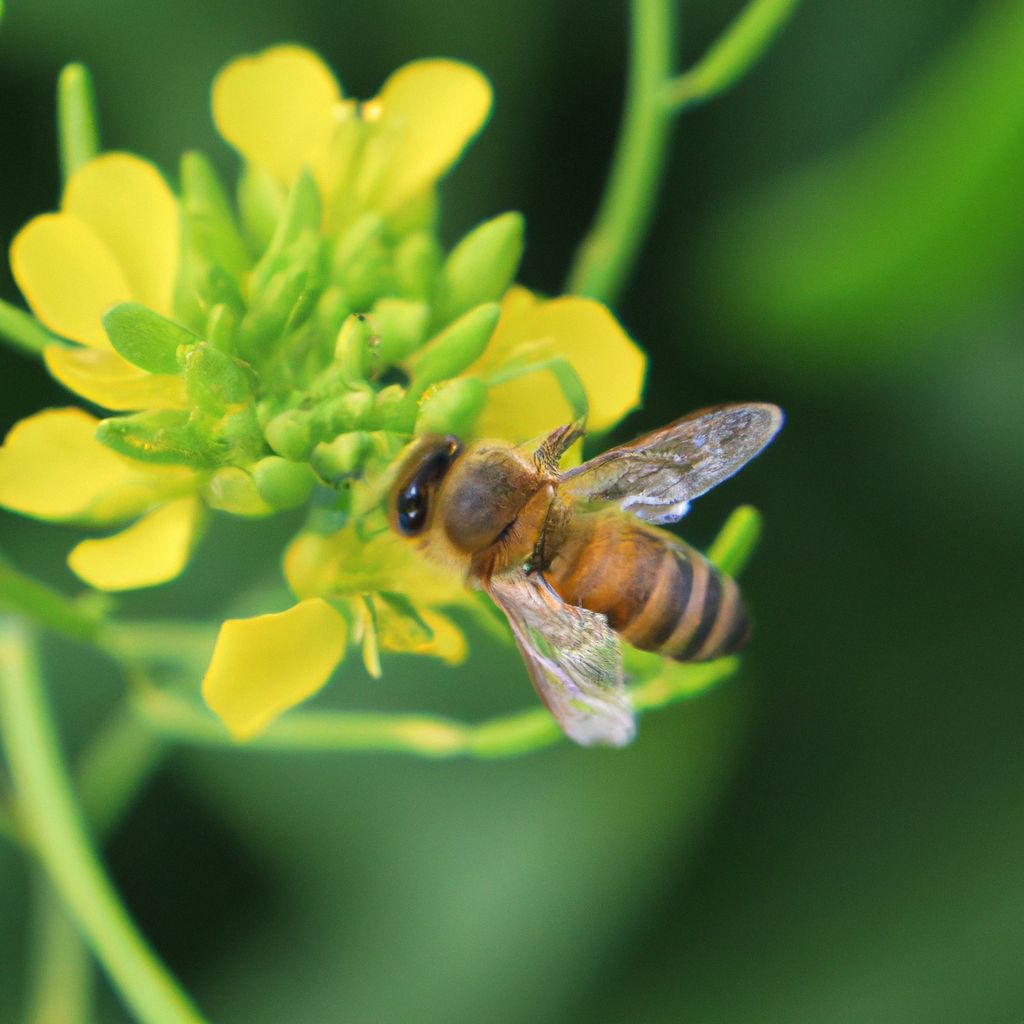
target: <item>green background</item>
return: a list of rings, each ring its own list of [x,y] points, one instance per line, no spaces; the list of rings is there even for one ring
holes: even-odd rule
[[[1024,676],[1020,659],[1024,456],[1024,200],[1024,17],[1019,2],[807,3],[762,64],[729,95],[684,117],[677,128],[653,232],[616,312],[652,356],[646,406],[620,429],[622,439],[713,401],[754,398],[777,401],[789,414],[782,436],[759,461],[697,506],[681,533],[705,544],[732,505],[750,501],[765,513],[765,540],[743,581],[759,627],[741,677],[697,701],[646,717],[637,744],[621,753],[557,748],[505,764],[433,764],[407,758],[174,752],[105,849],[122,891],[150,938],[214,1021],[533,1021],[1017,1023],[1024,1014]],[[12,0],[0,31],[0,236],[57,202],[53,93],[59,67],[78,58],[94,72],[106,146],[143,152],[173,175],[178,153],[199,145],[231,174],[234,159],[211,131],[207,87],[230,56],[288,39],[316,46],[353,94],[370,96],[389,71],[414,56],[448,55],[472,61],[492,78],[497,98],[491,124],[443,190],[448,241],[487,215],[518,208],[529,222],[523,283],[557,293],[596,203],[616,135],[623,85],[626,12],[619,4],[370,2],[66,3]],[[324,702],[481,716],[534,699],[512,652],[478,638],[469,664],[455,672],[415,659],[391,659],[381,683],[346,668]],[[246,524],[218,523],[181,581],[122,603],[126,615],[219,615],[260,573],[293,522]],[[110,663],[54,640],[46,651],[52,690],[69,748],[78,748],[121,692]],[[29,871],[14,850],[0,847],[0,1021],[18,1019],[28,944]],[[79,533],[3,515],[0,542],[18,565],[73,593],[63,558]],[[35,362],[0,350],[1,425],[66,398]],[[737,8],[733,3],[694,0],[683,7],[680,61],[696,58]],[[111,992],[100,988],[100,1020],[125,1020]],[[5,265],[0,295],[17,298]]]

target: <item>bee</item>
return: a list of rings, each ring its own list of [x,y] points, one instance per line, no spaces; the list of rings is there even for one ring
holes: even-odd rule
[[[486,440],[464,446],[456,436],[428,436],[416,442],[398,472],[389,501],[390,524],[399,534],[414,541],[429,558],[461,571],[470,586],[485,591],[506,617],[538,694],[568,737],[579,744],[621,746],[632,740],[636,728],[625,687],[620,641],[682,661],[703,661],[742,649],[750,635],[749,622],[736,582],[672,534],[658,527],[682,519],[692,501],[729,477],[764,449],[782,426],[783,412],[771,403],[728,404],[696,412],[561,473],[561,456],[584,434],[581,422],[566,425],[525,446]]]

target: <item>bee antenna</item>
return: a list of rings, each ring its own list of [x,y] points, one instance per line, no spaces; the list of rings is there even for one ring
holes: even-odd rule
[[[574,442],[585,435],[585,417],[581,417],[574,421],[561,426],[547,435],[540,443],[533,453],[533,460],[538,467],[556,474],[562,457]]]

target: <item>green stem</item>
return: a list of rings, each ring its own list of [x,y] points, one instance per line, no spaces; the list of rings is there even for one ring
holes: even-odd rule
[[[35,356],[39,355],[46,346],[58,340],[48,331],[30,314],[5,301],[0,298],[0,340],[19,351]]]
[[[76,170],[95,156],[99,149],[99,136],[94,94],[90,73],[84,65],[75,63],[65,66],[59,75],[57,93],[57,111],[58,133],[62,178],[65,183]]]
[[[661,99],[665,83],[672,74],[675,33],[671,5],[667,0],[632,0],[630,62],[624,119],[608,183],[591,228],[577,252],[567,285],[569,291],[613,304],[626,279],[652,217],[668,138],[671,112]]]
[[[166,739],[211,747],[226,747],[238,750],[324,752],[331,751],[394,753],[440,759],[460,757],[491,759],[518,756],[559,743],[563,738],[551,715],[541,706],[474,724],[428,715],[395,715],[354,712],[298,712],[287,715],[258,736],[243,743],[233,740],[214,717],[194,703],[165,691],[149,689],[138,694],[135,707],[148,725]],[[674,671],[633,687],[630,695],[636,710],[650,710],[693,697],[735,673],[740,661],[732,657],[706,663],[673,667]]]
[[[799,0],[751,0],[700,60],[691,69],[664,85],[662,100],[671,112],[677,113],[687,107],[716,97],[734,85],[753,68],[794,13]]]
[[[92,966],[86,949],[68,914],[49,881],[40,871],[35,871],[33,895],[35,929],[25,1024],[87,1024],[91,1016],[90,1010],[92,991]]]
[[[34,655],[23,628],[10,622],[0,629],[0,725],[21,812],[39,857],[54,886],[131,1011],[145,1024],[198,1024],[203,1020],[140,934],[119,899],[88,838],[57,745],[53,726],[46,709]]]
[[[24,615],[33,621],[73,640],[89,642],[97,642],[104,625],[99,615],[81,607],[52,588],[19,571],[0,552],[0,609]]]
[[[759,512],[751,506],[740,506],[731,513],[707,551],[707,557],[716,566],[724,572],[735,577],[742,571],[752,554],[759,540],[761,531],[761,517]]]

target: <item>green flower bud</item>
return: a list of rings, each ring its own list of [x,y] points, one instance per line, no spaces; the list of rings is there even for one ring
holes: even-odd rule
[[[267,516],[275,510],[260,495],[253,477],[239,467],[230,466],[218,470],[212,474],[203,491],[204,500],[210,507],[236,515],[250,517]]]
[[[435,323],[446,324],[478,304],[499,300],[515,278],[522,256],[524,240],[524,219],[519,213],[509,212],[481,224],[465,236],[450,253],[441,272],[438,306]]]
[[[305,237],[318,238],[321,219],[321,207],[317,187],[308,171],[304,169],[296,179],[266,251],[252,272],[249,286],[251,295],[257,294],[265,288],[272,277],[276,276],[282,268],[282,257],[296,242]],[[286,259],[284,266],[295,261]]]
[[[342,378],[353,381],[366,381],[372,352],[373,331],[366,317],[361,314],[353,314],[347,318],[338,335],[334,351],[335,365]]]
[[[178,346],[192,346],[200,339],[190,331],[139,303],[127,302],[115,306],[103,316],[103,325],[114,348],[126,360],[151,373],[169,374],[178,372]]]
[[[222,461],[249,463],[256,459],[264,450],[264,435],[258,424],[254,408],[250,406],[226,416],[217,424],[214,434],[223,451]]]
[[[368,249],[379,247],[384,227],[383,217],[373,211],[368,211],[361,216],[342,234],[333,251],[331,261],[332,272],[334,276],[340,277],[346,274],[350,267],[366,253]]]
[[[222,352],[229,353],[234,350],[239,323],[239,317],[237,313],[231,306],[224,304],[219,304],[211,308],[207,317],[205,335],[211,346]]]
[[[286,197],[283,189],[270,172],[263,168],[246,162],[243,166],[238,188],[238,204],[243,226],[255,249],[262,252],[267,249],[284,212]]]
[[[417,407],[415,395],[398,385],[390,385],[377,393],[370,422],[376,429],[406,434],[410,433],[415,422]]]
[[[274,509],[283,510],[297,507],[305,503],[315,482],[315,476],[307,463],[291,461],[275,456],[269,456],[255,463],[252,468],[252,475],[261,498]]]
[[[282,337],[296,306],[302,299],[309,282],[307,269],[302,266],[294,266],[278,274],[253,298],[252,305],[241,323],[239,333],[239,351],[245,357],[257,359],[267,354]]]
[[[401,294],[411,299],[420,300],[428,300],[433,293],[443,258],[443,254],[437,241],[431,232],[418,232],[404,238],[395,250],[394,257],[394,270],[397,286]]]
[[[183,155],[181,162],[181,182],[183,214],[188,248],[196,252],[207,262],[221,267],[238,280],[249,270],[252,260],[236,224],[229,201],[212,165],[202,153],[193,151]]]
[[[313,443],[309,412],[295,409],[291,409],[278,414],[265,425],[264,434],[266,441],[277,454],[292,461],[301,461],[307,459]]]
[[[488,303],[476,307],[459,318],[414,355],[409,361],[412,378],[410,391],[417,395],[421,394],[431,385],[456,376],[473,363],[483,352],[499,320],[500,308],[497,303]]]
[[[324,335],[331,337],[335,337],[346,319],[352,311],[347,295],[344,289],[337,285],[330,285],[321,294],[318,302],[316,314],[319,328]]]
[[[382,363],[389,365],[401,362],[421,345],[426,335],[430,314],[429,306],[425,303],[393,298],[384,298],[377,301],[370,316],[379,340],[377,351]]]
[[[313,436],[320,440],[328,440],[338,435],[355,429],[365,423],[374,407],[374,396],[371,390],[350,390],[344,394],[321,403],[311,412],[310,423]]]
[[[216,466],[221,460],[221,454],[212,440],[198,429],[187,412],[180,410],[151,410],[130,415],[111,418],[101,421],[97,429],[97,438],[116,451],[134,458],[155,463],[182,464],[198,467]]]
[[[444,382],[429,389],[420,402],[414,432],[419,435],[452,433],[461,436],[467,435],[486,401],[487,389],[483,382],[475,377],[463,377]]]
[[[330,485],[336,485],[345,479],[358,473],[369,450],[371,442],[367,434],[361,431],[342,434],[330,441],[315,445],[309,462],[317,474]]]
[[[189,398],[202,410],[213,415],[221,415],[229,408],[249,401],[253,392],[254,381],[252,372],[247,366],[225,352],[206,342],[200,342],[187,352],[184,358],[183,374]]]

